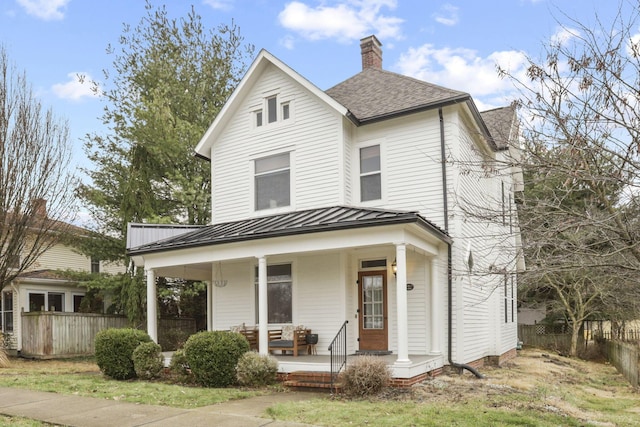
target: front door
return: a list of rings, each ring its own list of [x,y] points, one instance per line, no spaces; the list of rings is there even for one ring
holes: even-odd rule
[[[388,348],[388,331],[386,285],[386,271],[368,271],[366,272],[359,272],[358,277],[359,301],[359,351],[386,351]]]

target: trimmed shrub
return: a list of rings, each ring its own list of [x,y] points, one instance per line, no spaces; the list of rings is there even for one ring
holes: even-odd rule
[[[375,356],[359,356],[353,359],[353,362],[345,370],[341,376],[344,395],[351,397],[362,397],[372,395],[381,391],[389,382],[391,378],[391,372],[383,359]]]
[[[246,339],[239,333],[224,331],[204,331],[193,335],[187,340],[184,349],[188,364],[196,382],[207,387],[224,387],[234,384],[236,380],[235,368],[241,356],[250,349]]]
[[[178,349],[173,353],[169,367],[170,372],[175,375],[182,376],[186,376],[190,375],[188,363],[185,353],[183,349]]]
[[[272,384],[276,381],[278,366],[278,362],[274,357],[267,355],[261,355],[252,351],[250,351],[243,354],[240,358],[236,367],[236,377],[239,384],[245,386],[262,386]]]
[[[143,342],[134,351],[132,356],[135,372],[138,377],[144,379],[153,379],[159,377],[164,367],[164,357],[162,354],[161,346],[153,342]]]
[[[133,379],[136,375],[133,359],[133,352],[141,343],[153,341],[144,331],[130,328],[117,329],[115,328],[109,328],[101,331],[96,334],[95,343],[95,355],[96,361],[102,373],[112,378],[119,380]]]
[[[164,351],[174,351],[183,347],[189,336],[190,336],[191,332],[177,328],[169,328],[171,329],[163,330],[159,331],[158,338],[158,342],[161,346]]]

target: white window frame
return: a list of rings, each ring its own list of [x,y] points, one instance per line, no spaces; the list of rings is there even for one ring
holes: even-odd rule
[[[15,330],[15,317],[14,315],[15,311],[14,309],[17,295],[11,290],[2,290],[0,297],[0,306],[1,326],[1,333],[13,333]],[[6,294],[11,294],[12,299],[11,304],[10,310],[5,307],[6,302],[5,297]],[[7,330],[6,319],[6,315],[10,313],[11,317],[12,326],[11,330]]]
[[[294,98],[282,96],[278,91],[270,91],[263,94],[263,97],[261,103],[255,104],[250,108],[251,128],[255,130],[260,130],[271,129],[288,124],[292,124],[294,121]],[[269,121],[269,99],[275,99],[275,111],[276,117],[274,121]],[[285,105],[288,106],[289,114],[288,118],[284,119],[284,109]],[[261,116],[261,124],[258,124],[258,117]]]
[[[290,146],[284,149],[271,151],[258,154],[251,156],[250,159],[251,164],[250,167],[251,172],[249,197],[250,197],[249,205],[253,214],[257,216],[260,215],[284,212],[288,212],[295,209],[295,153]],[[256,161],[261,159],[289,153],[289,205],[272,208],[257,209],[256,186]]]
[[[30,298],[32,294],[40,294],[44,295],[44,311],[50,311],[49,296],[51,294],[58,294],[62,295],[62,305],[59,310],[55,310],[58,312],[65,312],[66,308],[67,301],[67,292],[61,291],[56,292],[36,289],[27,290],[27,308],[26,312],[37,311],[41,311],[39,307],[36,307],[36,310],[31,310],[30,303],[31,298]]]
[[[82,293],[72,293],[71,296],[71,301],[73,312],[79,312],[79,310],[80,306],[78,304],[78,311],[76,311],[75,298],[77,297],[81,297],[83,300],[86,296],[86,294]]]
[[[296,324],[295,320],[296,316],[294,307],[295,305],[295,290],[294,284],[296,280],[295,274],[294,263],[292,262],[276,262],[267,264],[267,288],[270,283],[283,283],[283,281],[269,281],[268,269],[271,267],[283,265],[289,265],[291,273],[290,279],[291,305],[291,322],[285,323],[268,323],[269,326],[278,326]],[[256,271],[258,267],[257,264],[253,264],[252,273],[254,276],[254,303],[255,323],[259,325],[259,316],[258,309],[259,305],[258,288],[259,285]],[[266,310],[269,310],[268,306]]]
[[[352,199],[356,205],[367,206],[379,206],[385,204],[387,201],[386,181],[387,177],[386,168],[386,148],[385,139],[380,139],[368,140],[354,145],[352,156],[352,177],[353,187]],[[360,149],[370,147],[377,145],[380,147],[380,162],[381,192],[380,199],[362,201],[361,196],[361,182],[360,180],[362,175],[360,172]]]

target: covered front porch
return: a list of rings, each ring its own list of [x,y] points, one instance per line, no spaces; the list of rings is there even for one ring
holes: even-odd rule
[[[258,352],[269,354],[269,330],[291,326],[305,328],[318,335],[317,355],[303,353],[297,357],[276,355],[282,374],[303,370],[325,372],[329,365],[329,344],[344,322],[348,321],[345,353],[349,362],[361,350],[385,353],[395,378],[414,378],[444,366],[443,347],[445,324],[444,316],[446,277],[446,247],[449,237],[415,213],[344,208],[329,208],[204,227],[171,238],[128,249],[137,265],[145,267],[147,280],[148,334],[157,339],[156,278],[162,276],[207,281],[207,330],[230,330],[237,327],[254,328],[258,337]]]

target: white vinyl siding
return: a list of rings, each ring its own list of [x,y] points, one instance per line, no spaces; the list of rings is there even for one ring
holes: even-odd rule
[[[383,200],[366,202],[366,207],[377,207],[385,209],[416,211],[443,228],[442,177],[440,155],[440,136],[437,112],[430,111],[357,128],[356,137],[353,141],[354,148],[367,145],[367,141],[373,141],[381,144],[382,162],[382,186]],[[359,188],[359,169],[357,151],[353,151],[355,156],[351,158],[351,180],[353,187]],[[360,205],[360,192],[354,190],[351,195],[351,204]]]
[[[252,159],[283,151],[295,152],[295,163],[292,167],[292,189],[290,210],[298,210],[339,204],[341,188],[338,155],[342,145],[342,118],[336,111],[318,99],[273,66],[268,66],[251,91],[239,105],[236,112],[213,145],[212,156],[212,221],[216,223],[251,217],[254,211]],[[290,118],[257,129],[246,116],[253,116],[256,104],[261,106],[266,94],[276,90],[280,102],[290,102]]]
[[[71,270],[90,272],[91,270],[91,258],[79,253],[73,248],[59,244],[52,247],[41,255],[34,264],[33,263],[27,271],[50,269],[54,270],[59,269],[73,269]]]

